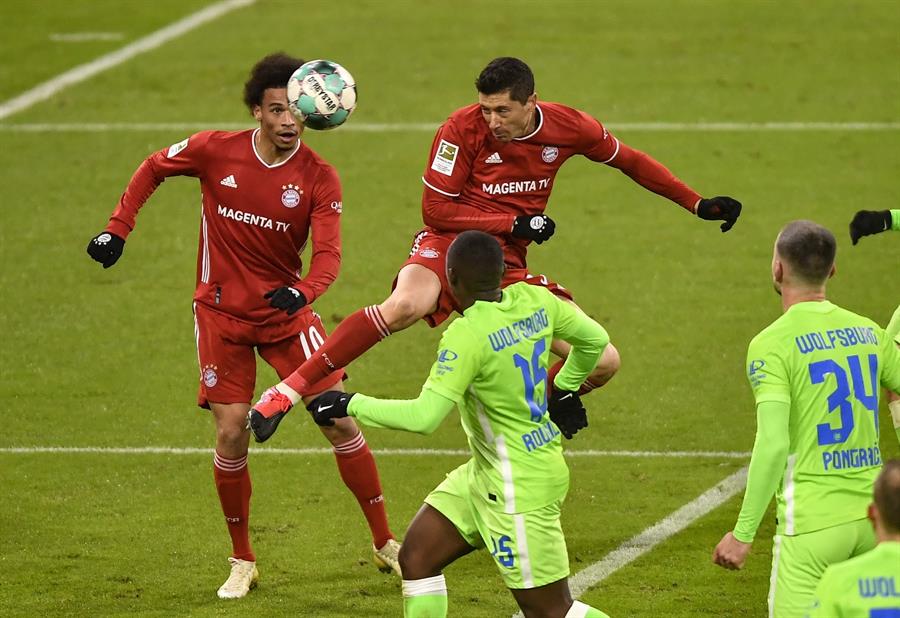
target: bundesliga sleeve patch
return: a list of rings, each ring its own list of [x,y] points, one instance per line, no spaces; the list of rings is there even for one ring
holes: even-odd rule
[[[171,158],[175,156],[180,152],[186,148],[188,144],[189,138],[187,138],[182,141],[175,144],[171,145],[167,152],[167,158]]]
[[[431,169],[447,176],[452,176],[459,150],[459,146],[442,139],[439,144],[435,156],[431,165]]]

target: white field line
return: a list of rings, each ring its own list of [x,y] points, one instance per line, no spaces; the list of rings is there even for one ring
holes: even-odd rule
[[[124,34],[121,32],[72,32],[70,33],[51,33],[48,38],[53,42],[58,42],[73,43],[99,41],[112,41],[124,39]]]
[[[693,500],[622,544],[602,559],[569,578],[569,586],[573,598],[577,598],[584,594],[589,588],[601,582],[621,568],[654,549],[658,545],[681,531],[698,519],[704,516],[743,490],[746,485],[748,468],[744,467],[731,475]],[[518,613],[513,618],[521,618],[522,614]]]
[[[615,131],[660,132],[814,132],[819,131],[842,132],[871,132],[900,131],[900,122],[698,122],[692,123],[670,122],[612,122],[605,125]],[[0,123],[0,132],[30,133],[87,132],[142,132],[175,131],[191,133],[206,129],[231,130],[242,130],[256,126],[248,123],[218,122],[206,122],[130,123],[126,122],[106,123]],[[349,122],[339,130],[346,132],[396,133],[401,132],[434,132],[440,123],[359,123]],[[0,106],[0,118],[9,115],[2,112],[4,106]],[[253,0],[234,0],[248,2]]]
[[[0,454],[103,454],[126,455],[157,454],[188,455],[213,453],[213,448],[184,447],[74,447],[52,446],[33,446],[29,447],[0,447]],[[676,458],[745,459],[750,457],[750,452],[726,451],[636,451],[614,450],[566,450],[565,455],[571,457],[614,457],[651,458],[655,457]],[[471,451],[463,449],[397,449],[385,448],[372,451],[378,455],[401,456],[469,456]],[[258,448],[250,449],[254,455],[272,454],[283,455],[324,455],[333,453],[331,448],[311,447],[309,448]]]
[[[125,62],[138,55],[159,47],[165,43],[186,33],[235,9],[251,5],[256,0],[224,0],[207,7],[129,44],[115,51],[73,68],[19,95],[0,104],[0,118],[6,118],[52,96],[63,89]]]

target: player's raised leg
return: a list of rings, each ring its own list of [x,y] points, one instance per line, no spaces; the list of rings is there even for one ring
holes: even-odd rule
[[[400,546],[390,528],[378,470],[374,457],[362,433],[351,417],[337,419],[332,427],[318,427],[332,445],[339,473],[344,483],[356,499],[365,517],[372,536],[373,546],[373,561],[380,570],[402,575],[399,559]],[[343,391],[343,385],[339,382],[328,390]],[[322,393],[305,398],[304,403],[311,401]]]
[[[579,395],[583,395],[603,386],[615,375],[620,367],[620,358],[617,350],[611,342],[606,347],[595,368],[579,389]],[[554,340],[551,345],[551,351],[561,359],[553,364],[548,371],[548,383],[552,384],[553,378],[557,375],[570,351],[571,345],[561,340]]]
[[[424,504],[414,518],[406,532],[404,543],[400,551],[400,562],[403,574],[404,618],[442,618],[446,616],[448,607],[446,583],[441,570],[457,559],[477,549],[465,540],[452,522],[432,505]]]
[[[390,334],[404,329],[436,310],[442,287],[438,274],[420,264],[407,264],[401,269],[393,292],[383,303],[360,309],[343,320],[320,348],[314,351],[302,365],[273,388],[267,390],[254,406],[251,415],[251,426],[258,441],[262,441],[271,436],[281,418],[306,395],[310,394],[311,387],[347,365]]]
[[[242,403],[221,404],[209,402],[216,424],[216,443],[214,459],[214,478],[222,509],[232,542],[231,574],[218,591],[219,598],[239,598],[244,596],[256,585],[258,578],[256,559],[250,543],[249,528],[250,496],[252,492],[251,481],[247,464],[249,433],[246,428],[246,418],[250,404]]]

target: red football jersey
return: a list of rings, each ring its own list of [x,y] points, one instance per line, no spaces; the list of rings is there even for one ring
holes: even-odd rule
[[[253,324],[276,323],[290,318],[284,311],[271,308],[263,297],[266,292],[285,285],[292,285],[301,291],[310,303],[324,292],[337,276],[341,257],[340,233],[341,187],[335,170],[302,142],[288,159],[275,165],[266,164],[256,151],[255,140],[257,129],[237,132],[210,131],[198,133],[147,158],[132,178],[105,230],[125,238],[134,227],[138,211],[164,179],[171,176],[190,176],[200,179],[202,203],[195,300],[214,310]],[[308,275],[303,279],[301,254],[308,240],[312,229],[313,251]]]
[[[436,133],[427,167],[422,180],[438,197],[426,190],[423,200],[423,217],[429,229],[440,232],[458,232],[467,229],[477,229],[499,236],[508,262],[516,267],[525,267],[525,254],[528,241],[507,236],[517,215],[544,213],[558,169],[573,155],[582,155],[591,160],[617,167],[644,186],[671,199],[691,211],[699,196],[652,158],[619,142],[600,122],[584,112],[556,103],[542,102],[537,105],[537,126],[531,134],[506,142],[499,141],[492,134],[477,103],[455,111]]]

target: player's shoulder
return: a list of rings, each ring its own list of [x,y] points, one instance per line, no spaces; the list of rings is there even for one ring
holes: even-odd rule
[[[585,121],[591,118],[590,114],[572,107],[556,102],[538,102],[538,106],[541,111],[545,125],[549,129],[578,129],[583,125]]]
[[[481,112],[480,105],[476,103],[462,107],[451,113],[443,124],[442,129],[449,129],[458,134],[470,140],[474,138],[487,136],[489,130]]]
[[[296,160],[293,164],[315,170],[317,173],[329,175],[337,175],[336,168],[323,157],[306,144],[301,141],[297,155]]]
[[[445,330],[442,336],[442,340],[445,344],[450,343],[461,346],[474,344],[479,338],[480,327],[478,319],[466,314],[457,317],[451,322]]]
[[[782,314],[770,324],[758,332],[751,340],[748,347],[749,350],[778,347],[783,343],[792,330],[792,323],[786,314]]]

